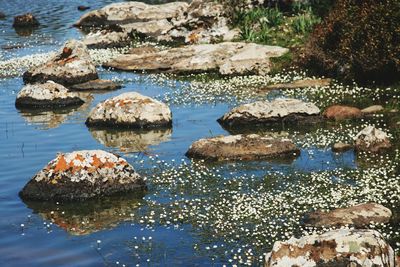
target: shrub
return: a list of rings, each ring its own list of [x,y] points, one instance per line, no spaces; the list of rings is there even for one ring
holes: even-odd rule
[[[373,81],[384,83],[389,83],[400,79],[400,0],[337,0],[337,2],[322,23],[316,27],[298,60],[301,65],[313,70],[318,74],[323,74],[337,77],[349,81],[354,80],[360,83],[369,83]]]
[[[307,34],[311,32],[315,24],[320,23],[320,19],[314,15],[312,14],[311,10],[307,12],[296,16],[293,20],[291,25],[294,32],[298,34]]]

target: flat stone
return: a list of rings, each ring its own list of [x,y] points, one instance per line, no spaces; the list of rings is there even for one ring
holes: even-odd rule
[[[20,193],[21,198],[27,200],[79,200],[125,192],[138,192],[142,193],[147,189],[144,180],[138,175],[130,164],[124,159],[117,155],[100,150],[83,150],[69,153],[62,153],[58,155],[56,159],[52,160],[27,183]]]
[[[227,42],[223,43],[194,45],[172,48],[152,53],[138,54],[127,54],[116,58],[104,64],[104,66],[122,70],[160,72],[185,73],[214,72],[218,72],[224,75],[233,75],[262,74],[268,73],[271,67],[270,58],[282,56],[289,50],[284,47],[260,45],[251,43]]]
[[[354,139],[355,139],[355,147],[357,151],[368,151],[373,153],[377,153],[390,148],[391,147],[391,143],[387,134],[384,132],[378,129],[373,126],[368,126],[358,133]]]
[[[125,47],[131,42],[130,37],[128,33],[124,31],[117,31],[101,30],[96,32],[92,32],[85,36],[85,37],[82,41],[87,47],[93,49],[93,48],[97,49],[101,49],[115,47]]]
[[[338,120],[354,119],[362,117],[362,113],[360,109],[353,107],[338,105],[334,105],[329,107],[325,110],[323,114],[327,119]]]
[[[232,127],[246,125],[266,125],[274,123],[309,123],[321,121],[320,110],[315,104],[305,102],[295,99],[276,99],[272,101],[259,101],[243,105],[233,109],[217,120],[221,125]]]
[[[320,235],[314,235],[304,236],[299,239],[292,238],[287,241],[276,241],[271,252],[266,255],[264,267],[313,266],[363,266],[386,267],[395,267],[395,255],[393,250],[380,233],[374,230],[359,230],[341,229],[326,232]]]
[[[137,35],[141,37],[154,37],[154,38],[166,33],[173,28],[173,25],[166,19],[161,19],[163,20],[158,20],[141,22],[137,22],[126,24],[120,26],[124,31],[132,35]]]
[[[168,106],[161,102],[135,92],[129,92],[106,100],[95,106],[90,113],[85,123],[89,126],[105,126],[107,127],[112,126],[134,128],[145,128],[168,127],[172,125],[172,115]]]
[[[241,135],[221,136],[198,140],[192,144],[185,155],[191,158],[196,158],[210,160],[256,160],[276,158],[286,158],[295,159],[300,153],[300,151],[291,140],[283,138],[274,138],[267,136],[262,136],[255,134],[249,135]]]
[[[40,84],[31,84],[24,86],[18,94],[15,103],[17,108],[41,108],[75,106],[83,104],[84,100],[80,98],[77,93],[69,92],[68,89],[61,85],[48,80],[46,83]]]
[[[306,224],[317,227],[338,227],[347,225],[351,225],[357,228],[363,228],[367,227],[372,223],[388,223],[393,213],[387,208],[379,204],[373,203],[364,203],[352,207],[335,209],[331,211],[327,212],[316,211],[307,215]]]
[[[35,27],[39,26],[40,25],[38,20],[34,17],[32,13],[26,13],[26,14],[15,16],[17,17],[14,17],[13,27],[16,28]]]
[[[332,151],[335,152],[344,152],[349,150],[353,148],[354,147],[350,144],[348,144],[340,142],[339,143],[335,143],[332,147]]]
[[[30,69],[24,73],[23,77],[24,83],[30,83],[45,82],[49,80],[65,85],[70,85],[82,83],[92,80],[98,79],[98,75],[95,66],[92,62],[86,46],[82,42],[74,40],[68,40],[65,44],[55,56],[42,65]]]
[[[88,27],[110,25],[119,25],[136,22],[169,19],[176,17],[187,10],[188,4],[184,2],[175,2],[157,5],[153,5],[132,1],[128,2],[114,3],[106,6],[100,9],[91,11],[83,15],[74,25],[78,27]]]
[[[384,110],[383,106],[379,105],[374,105],[370,106],[366,108],[361,110],[362,113],[370,114],[371,113],[376,113],[380,112]]]
[[[278,89],[282,90],[289,89],[294,89],[310,87],[321,87],[328,86],[331,84],[332,80],[328,78],[329,79],[307,79],[297,80],[293,82],[289,83],[281,83],[269,85],[260,89],[262,91]]]
[[[69,87],[70,90],[77,91],[91,91],[96,90],[100,91],[111,90],[116,90],[121,88],[121,85],[117,83],[110,80],[107,80],[97,79],[95,80],[90,81],[80,84],[76,84]]]

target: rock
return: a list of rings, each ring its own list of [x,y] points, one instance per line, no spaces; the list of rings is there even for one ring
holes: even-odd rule
[[[268,101],[259,101],[252,103],[243,105],[233,109],[218,119],[218,122],[224,126],[233,127],[245,125],[266,125],[274,123],[309,123],[316,122],[321,120],[320,112],[319,108],[312,103],[303,102],[303,101],[295,99],[276,99],[270,102]]]
[[[115,47],[124,47],[130,44],[131,41],[128,33],[124,31],[117,31],[101,30],[96,32],[92,32],[85,36],[85,37],[82,41],[87,47],[93,49],[93,48],[98,49],[108,48]]]
[[[255,134],[249,135],[241,135],[221,136],[198,140],[192,144],[186,154],[187,157],[204,159],[209,160],[256,160],[281,157],[290,158],[296,158],[300,154],[300,150],[296,147],[292,141],[288,139],[278,139],[267,136],[262,136]]]
[[[97,90],[101,91],[108,90],[116,90],[121,88],[121,85],[117,83],[110,80],[106,80],[98,79],[79,84],[72,85],[69,89],[75,91],[88,91]]]
[[[288,51],[287,49],[275,46],[268,46],[249,43],[231,42],[223,42],[225,43],[213,44],[193,45],[167,49],[165,50],[142,54],[129,54],[118,57],[104,65],[104,66],[122,70],[166,72],[179,73],[218,72],[225,75],[265,74],[269,72],[271,66],[270,57],[279,57]]]
[[[0,20],[2,20],[6,18],[6,14],[0,11]]]
[[[90,7],[89,6],[85,6],[81,5],[76,8],[80,11],[84,11],[90,9]]]
[[[328,86],[331,84],[332,80],[328,78],[329,79],[307,79],[297,80],[293,82],[289,83],[282,83],[269,85],[265,87],[260,89],[260,91],[272,90],[276,90],[278,89],[282,90],[289,89],[293,89],[311,87],[319,87]]]
[[[160,20],[167,19],[171,19],[176,17],[187,10],[188,4],[184,2],[175,2],[157,5],[151,5],[140,2],[131,1],[131,2],[114,3],[106,6],[98,10],[94,10],[82,16],[74,26],[81,27],[91,27],[95,26],[97,27],[107,25],[119,25],[136,22]]]
[[[165,104],[151,98],[135,92],[129,92],[106,100],[95,106],[90,113],[86,123],[89,126],[111,126],[134,128],[145,128],[168,127],[172,125],[172,116],[169,107]]]
[[[173,26],[167,19],[163,19],[161,20],[149,21],[145,21],[137,22],[121,25],[121,28],[126,32],[132,35],[133,35],[145,38],[148,37],[153,37],[155,38],[161,35],[166,33],[173,28]]]
[[[376,113],[380,112],[384,110],[383,106],[379,105],[373,105],[361,110],[362,113],[370,114],[371,113]]]
[[[28,13],[14,17],[13,27],[16,28],[32,27],[36,27],[40,25],[38,21],[33,15],[32,13]]]
[[[355,139],[355,147],[357,151],[367,151],[375,153],[380,152],[391,147],[391,143],[387,134],[384,132],[378,129],[373,126],[368,126],[358,133],[354,139]]]
[[[354,119],[362,117],[362,113],[360,109],[353,107],[338,105],[334,105],[329,107],[325,110],[323,114],[327,119],[338,120]]]
[[[24,73],[23,77],[24,83],[30,83],[43,82],[50,80],[65,85],[70,85],[82,83],[92,80],[98,79],[98,75],[95,66],[92,62],[88,51],[86,47],[82,42],[74,40],[68,40],[58,54],[53,57],[44,64],[37,67],[32,68]]]
[[[271,252],[267,254],[264,267],[313,266],[363,266],[386,267],[394,267],[394,251],[379,232],[372,230],[359,230],[341,229],[327,232],[321,235],[314,235],[304,236],[299,239],[292,238],[287,241],[276,241]]]
[[[352,145],[340,142],[339,143],[335,143],[332,148],[332,151],[335,152],[344,152],[353,148],[353,146]]]
[[[77,93],[69,92],[68,89],[61,85],[48,80],[46,83],[29,85],[24,86],[18,94],[15,103],[17,108],[30,107],[43,108],[56,107],[75,106],[83,104],[84,100],[80,98]]]
[[[126,130],[122,129],[98,129],[92,126],[89,130],[92,136],[101,144],[107,147],[116,148],[122,152],[125,153],[144,152],[149,150],[149,146],[154,146],[167,141],[171,139],[172,132],[172,128],[161,129],[141,130],[137,130],[133,131],[129,129]]]
[[[370,223],[388,223],[393,213],[387,208],[379,204],[373,203],[364,203],[366,204],[361,204],[347,208],[343,208],[335,209],[331,211],[327,212],[323,212],[319,211],[308,214],[305,222],[309,225],[317,227],[338,227],[347,225],[351,225],[357,228],[363,228],[367,227]]]
[[[79,200],[125,192],[136,192],[141,194],[147,189],[144,181],[127,161],[119,156],[100,150],[83,150],[69,153],[62,153],[58,155],[56,159],[52,160],[27,183],[20,193],[20,197],[25,200],[59,200],[64,201],[75,200]]]

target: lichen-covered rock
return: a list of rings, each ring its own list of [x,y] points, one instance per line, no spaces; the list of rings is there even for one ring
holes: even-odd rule
[[[74,40],[69,40],[57,54],[44,64],[30,69],[24,73],[23,77],[24,83],[31,83],[44,82],[48,80],[51,80],[64,85],[70,85],[82,83],[92,80],[98,79],[98,75],[95,66],[92,62],[88,51],[86,47],[82,42]]]
[[[262,136],[256,134],[244,135],[221,136],[199,140],[193,143],[185,155],[191,158],[197,158],[211,160],[255,160],[273,158],[284,158],[295,159],[300,153],[300,151],[291,140],[283,138],[274,138],[267,136]]]
[[[192,45],[174,48],[142,54],[137,53],[120,56],[104,64],[104,66],[122,70],[166,72],[179,73],[218,72],[224,75],[267,74],[271,67],[271,63],[270,58],[282,56],[288,51],[286,48],[248,43],[232,42],[222,42],[224,43],[211,44]]]
[[[85,150],[68,153],[62,153],[58,155],[56,159],[52,160],[27,183],[20,193],[20,198],[28,200],[79,200],[86,199],[98,196],[111,195],[117,193],[132,191],[139,192],[143,192],[146,188],[144,180],[138,175],[130,164],[124,159],[116,155],[100,150]]]
[[[320,111],[318,107],[314,104],[295,99],[276,99],[272,101],[259,101],[243,105],[233,109],[218,119],[219,123],[225,126],[232,127],[243,125],[266,125],[279,122],[298,123],[306,122],[307,123],[319,121],[321,120]]]
[[[391,147],[391,143],[387,134],[371,125],[366,127],[356,135],[355,140],[355,147],[357,151],[367,151],[375,153],[380,152],[387,149]]]
[[[14,17],[13,27],[18,28],[31,27],[35,27],[39,26],[39,21],[34,17],[32,13],[28,13],[26,14],[25,14]]]
[[[167,19],[171,19],[186,11],[188,7],[188,4],[184,2],[175,2],[157,5],[151,5],[140,2],[130,1],[132,2],[123,2],[110,4],[98,10],[94,10],[89,12],[84,15],[76,22],[75,26],[80,27],[87,27],[111,25],[120,25],[134,22],[158,20]]]
[[[327,232],[320,235],[314,235],[304,236],[299,239],[292,238],[287,241],[276,241],[272,250],[266,257],[264,267],[292,267],[305,266],[309,267],[326,266],[356,266],[395,267],[395,256],[393,250],[380,233],[374,230],[359,230],[341,229]]]
[[[69,92],[68,89],[61,85],[48,80],[46,83],[40,84],[29,84],[23,87],[17,96],[15,104],[17,108],[26,108],[30,107],[35,108],[74,106],[80,105],[84,103],[84,100],[80,98],[78,94],[73,92]]]
[[[340,105],[334,105],[329,107],[325,110],[323,114],[327,119],[338,120],[352,119],[359,118],[363,115],[360,109],[353,107],[346,106]]]
[[[121,85],[117,83],[110,80],[106,80],[98,79],[79,84],[76,84],[69,87],[70,90],[77,91],[91,91],[96,90],[100,91],[109,90],[116,90],[122,87],[121,86]]]
[[[87,118],[86,123],[89,126],[111,126],[135,128],[144,128],[167,127],[172,125],[172,115],[168,106],[161,102],[135,92],[130,92],[128,93],[124,93],[118,96],[105,100],[94,107]]]
[[[82,41],[87,47],[93,49],[93,48],[97,49],[115,47],[122,47],[126,46],[131,42],[129,34],[125,31],[117,31],[101,30],[96,32],[92,32],[85,36],[85,37]]]
[[[393,213],[387,208],[379,204],[375,203],[365,203],[346,208],[341,208],[326,212],[317,211],[309,214],[306,217],[306,223],[313,226],[320,227],[338,227],[347,225],[351,225],[357,228],[363,228],[367,226],[372,223],[388,223]]]

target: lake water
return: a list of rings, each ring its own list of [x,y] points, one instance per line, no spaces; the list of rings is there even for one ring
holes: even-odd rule
[[[255,212],[269,206],[276,208],[265,192],[273,189],[277,196],[286,188],[295,192],[293,185],[319,183],[300,178],[313,172],[332,172],[329,177],[336,177],[334,171],[339,168],[350,171],[356,170],[357,166],[353,150],[339,155],[331,152],[329,148],[318,146],[304,146],[300,157],[292,162],[250,162],[213,164],[191,163],[184,155],[191,143],[201,138],[228,133],[215,120],[239,102],[228,97],[196,102],[196,97],[188,98],[180,91],[191,83],[186,79],[160,81],[151,75],[109,71],[99,68],[100,78],[112,78],[123,82],[123,88],[113,92],[93,94],[91,101],[76,109],[48,112],[17,110],[14,105],[16,95],[23,85],[21,76],[0,79],[0,266],[217,266],[237,264],[242,265],[249,258],[248,265],[259,266],[262,253],[268,251],[272,242],[285,237],[282,232],[295,233],[299,231],[295,226],[288,226],[284,232],[279,226],[260,230],[261,223],[279,225],[291,218],[267,217],[273,214],[288,214],[298,208],[296,204],[290,203],[279,212],[265,210],[265,216],[252,217],[249,211],[254,203]],[[147,177],[149,191],[145,198],[139,200],[126,196],[99,199],[77,204],[53,203],[25,203],[18,197],[18,193],[29,179],[59,153],[82,149],[101,149],[121,154],[134,166],[139,173]],[[0,0],[0,10],[8,16],[5,20],[0,20],[0,60],[56,50],[68,39],[81,37],[80,31],[70,26],[84,13],[77,11],[77,5],[86,5],[94,9],[112,2],[107,0],[95,1],[57,1],[53,0],[13,1]],[[89,130],[84,123],[90,109],[100,101],[127,91],[133,91],[162,100],[172,97],[170,104],[173,115],[173,129],[149,131]],[[31,11],[42,25],[31,33],[16,33],[11,26],[13,16]],[[223,208],[232,205],[239,191],[245,196],[255,196],[254,200],[243,201],[247,206],[235,213]],[[297,138],[317,130],[313,127],[306,129],[289,129],[289,134],[296,134]],[[325,183],[349,186],[358,181],[346,181],[340,178]],[[293,178],[285,181],[271,173]],[[360,201],[360,194],[353,201]],[[394,199],[393,207],[399,203]],[[238,219],[231,218],[238,213]],[[315,207],[321,206],[315,201]]]

